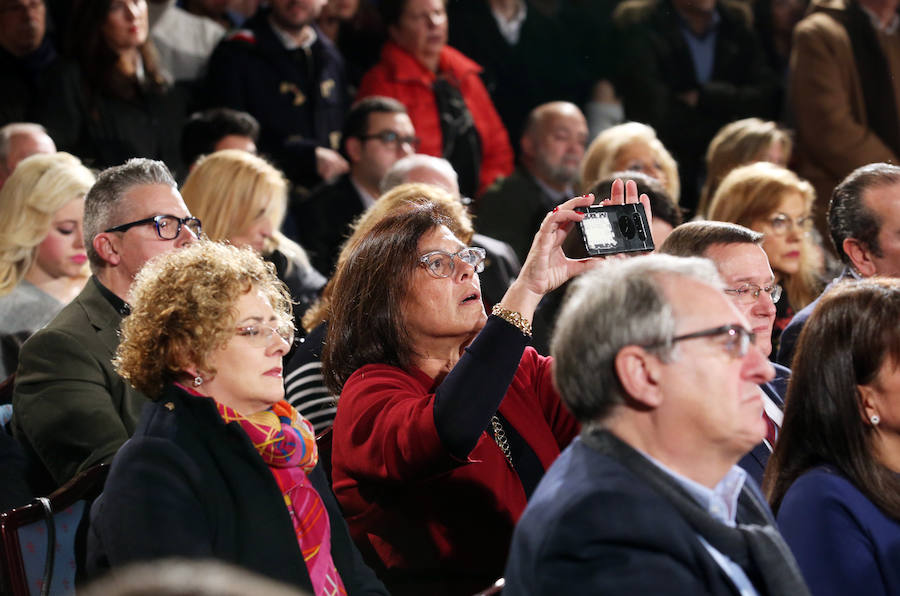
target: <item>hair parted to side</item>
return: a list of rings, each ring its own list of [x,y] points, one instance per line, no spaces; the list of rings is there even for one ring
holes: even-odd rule
[[[369,118],[372,113],[407,114],[407,109],[402,103],[393,98],[382,96],[369,96],[354,103],[347,112],[342,130],[341,148],[343,149],[348,138],[359,138],[369,133]]]
[[[785,164],[789,161],[793,146],[792,140],[789,132],[781,128],[776,122],[763,120],[758,118],[746,118],[729,123],[720,129],[710,142],[706,155],[707,178],[702,189],[697,211],[700,216],[705,217],[711,200],[723,178],[732,170],[738,166],[761,160],[772,146],[780,143],[785,157]]]
[[[260,129],[258,121],[249,113],[224,107],[219,107],[193,113],[185,123],[182,130],[180,143],[182,160],[187,165],[193,164],[200,156],[209,154],[215,151],[215,147],[224,137],[232,135],[250,138],[255,144],[258,140]]]
[[[683,257],[689,257],[693,256],[702,257],[712,246],[728,244],[752,244],[760,246],[764,238],[763,234],[740,225],[726,222],[704,220],[688,222],[675,228],[659,248],[660,253]]]
[[[346,245],[346,258],[338,266],[332,281],[329,327],[322,356],[324,381],[334,395],[339,395],[343,384],[354,371],[366,364],[379,363],[408,369],[413,359],[412,343],[406,330],[404,310],[413,275],[418,265],[418,242],[425,234],[439,226],[449,223],[433,203],[424,203],[391,213],[379,221],[367,232]]]
[[[73,155],[62,152],[52,154],[39,154],[30,156],[21,161],[0,191],[0,295],[6,295],[22,280],[34,261],[37,248],[49,233],[55,213],[72,200],[83,197],[94,182],[94,175]]]
[[[638,142],[645,143],[654,152],[667,179],[665,188],[670,198],[677,204],[680,199],[680,183],[677,165],[673,157],[658,138],[654,129],[646,124],[635,122],[628,122],[608,128],[602,132],[590,143],[583,158],[580,172],[581,190],[586,191],[594,186],[600,180],[608,177],[615,172],[615,162],[620,152],[629,145]]]
[[[349,247],[355,244],[357,239],[367,234],[380,221],[393,213],[414,208],[418,205],[432,204],[436,212],[445,219],[445,224],[463,243],[468,244],[475,233],[470,216],[458,198],[438,187],[432,185],[415,183],[398,186],[384,194],[351,225],[352,234],[343,245],[337,261],[337,268],[347,259],[350,251]],[[303,315],[302,326],[309,333],[321,323],[328,319],[334,277],[332,277],[324,288],[318,301]]]
[[[797,193],[802,197],[806,210],[811,211],[815,198],[815,192],[811,184],[786,168],[767,162],[757,162],[733,169],[722,181],[709,206],[709,219],[735,223],[748,227],[771,216],[778,208],[788,193]],[[814,300],[820,291],[821,287],[815,248],[809,235],[803,235],[800,244],[800,268],[797,273],[783,276],[778,282],[785,288],[791,306],[799,310]]]
[[[166,165],[161,161],[142,158],[133,158],[121,165],[108,168],[100,173],[85,198],[85,208],[83,228],[85,248],[92,268],[95,272],[104,266],[104,262],[93,247],[93,239],[105,230],[127,222],[118,221],[120,206],[132,189],[138,186],[160,184],[177,190],[177,185]]]
[[[884,366],[900,367],[900,281],[890,278],[870,279],[842,282],[823,295],[800,333],[787,395],[782,431],[766,470],[763,486],[773,510],[777,512],[788,489],[801,474],[818,465],[829,464],[835,467],[888,516],[900,522],[900,477],[876,460],[874,446],[875,431],[866,421],[858,386],[873,383]]]
[[[829,204],[827,216],[832,244],[845,265],[852,265],[850,258],[843,250],[844,239],[853,238],[867,246],[875,256],[881,257],[882,253],[878,238],[881,223],[875,212],[868,208],[862,200],[867,190],[900,183],[900,167],[886,163],[876,163],[863,166],[850,173],[834,190]]]
[[[722,283],[714,265],[709,260],[655,254],[638,258],[608,261],[598,269],[583,275],[574,281],[557,321],[551,344],[551,354],[554,358],[554,381],[566,406],[582,424],[602,421],[610,415],[615,407],[626,403],[627,396],[615,370],[615,357],[621,349],[630,345],[642,346],[664,343],[656,352],[662,358],[671,358],[675,347],[671,342],[676,328],[676,317],[662,284],[668,278],[686,278],[722,288]]]
[[[206,240],[197,240],[187,247],[160,255],[143,266],[131,287],[131,314],[122,321],[120,342],[113,362],[118,373],[139,391],[153,399],[157,397],[165,385],[176,380],[186,367],[192,365],[211,374],[216,374],[206,360],[214,350],[225,345],[233,335],[236,316],[235,305],[240,296],[254,289],[262,291],[278,317],[291,321],[291,304],[287,289],[277,277],[273,265],[266,262],[250,248],[239,248]]]

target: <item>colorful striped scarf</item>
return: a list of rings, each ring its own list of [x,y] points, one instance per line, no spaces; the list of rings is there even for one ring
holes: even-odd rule
[[[218,411],[226,423],[235,422],[240,424],[270,469],[283,495],[312,584],[316,596],[333,596],[346,595],[346,591],[331,556],[330,525],[327,512],[320,496],[306,475],[315,467],[318,457],[313,426],[283,399],[266,410],[245,417],[234,410],[216,401]]]

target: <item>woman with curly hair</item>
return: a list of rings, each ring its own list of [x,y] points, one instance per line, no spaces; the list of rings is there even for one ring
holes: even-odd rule
[[[53,318],[57,312],[80,292],[89,276],[82,232],[84,197],[94,182],[94,175],[73,155],[61,153],[32,155],[19,163],[0,191],[0,380],[15,370],[20,343]]]
[[[385,594],[383,587],[360,561],[320,466],[311,425],[283,400],[282,361],[293,339],[289,296],[274,272],[254,251],[202,240],[162,256],[144,266],[132,287],[131,315],[124,320],[115,362],[117,372],[154,402],[146,407],[133,437],[116,453],[101,500],[93,507],[88,559],[94,572],[105,566],[117,567],[133,561],[173,557],[218,559],[305,589],[315,594]]]
[[[811,210],[815,195],[813,187],[786,168],[767,162],[758,162],[733,169],[722,181],[711,201],[709,209],[709,219],[739,224],[764,234],[763,246],[775,275],[776,281],[786,292],[776,305],[776,318],[772,336],[773,354],[777,354],[778,338],[797,310],[801,309],[817,297],[822,288],[822,252],[811,236],[813,224]]]

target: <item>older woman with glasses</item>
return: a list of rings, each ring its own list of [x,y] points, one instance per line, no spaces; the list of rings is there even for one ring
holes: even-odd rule
[[[777,353],[778,339],[795,312],[810,303],[822,290],[822,249],[811,237],[813,222],[811,210],[815,195],[812,186],[787,169],[769,162],[757,162],[733,170],[723,179],[711,201],[709,208],[709,219],[739,224],[764,234],[762,246],[767,255],[777,283],[785,289],[784,295],[776,303],[776,318],[772,336],[773,354]]]
[[[573,209],[591,204],[592,195],[567,201],[545,217],[520,274],[488,318],[482,304],[478,273],[483,266],[484,251],[463,245],[429,202],[389,214],[346,247],[332,284],[329,327],[322,360],[327,384],[340,398],[333,429],[333,483],[356,542],[394,594],[470,594],[501,576],[513,528],[544,471],[578,432],[578,423],[562,405],[551,382],[550,361],[528,346],[534,309],[544,294],[600,261],[567,259],[560,248],[568,230],[584,216]],[[617,181],[612,194],[614,202],[637,202],[636,186]]]
[[[132,289],[132,313],[123,321],[115,362],[117,373],[155,402],[146,406],[133,437],[116,453],[102,497],[94,504],[88,552],[91,572],[136,561],[172,557],[218,559],[305,589],[319,596],[338,594],[386,594],[382,585],[361,561],[320,466],[312,426],[283,400],[282,360],[293,340],[289,295],[273,269],[254,252],[204,240],[152,260],[139,272]]]

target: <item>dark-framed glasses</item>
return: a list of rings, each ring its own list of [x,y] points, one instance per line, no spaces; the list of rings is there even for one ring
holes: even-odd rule
[[[295,329],[291,322],[281,322],[276,325],[272,325],[263,323],[254,323],[246,325],[242,325],[237,328],[237,335],[246,338],[253,347],[266,347],[271,343],[273,336],[277,336],[289,345],[293,344]]]
[[[781,286],[777,284],[768,285],[763,287],[752,283],[746,283],[737,288],[731,289],[725,289],[724,292],[735,297],[737,301],[746,304],[751,304],[757,301],[761,293],[767,294],[775,304],[779,301],[783,291]]]
[[[131,222],[103,230],[107,233],[114,232],[124,232],[133,227],[141,225],[154,224],[158,238],[165,240],[172,240],[178,238],[181,232],[182,227],[186,227],[191,234],[196,238],[200,237],[202,233],[202,225],[199,219],[191,216],[182,218],[172,215],[159,215]]]
[[[772,232],[776,235],[783,235],[789,232],[791,228],[796,227],[801,233],[806,234],[812,229],[814,222],[812,216],[804,216],[794,219],[784,213],[780,213],[767,220]]]
[[[731,324],[699,331],[674,337],[669,342],[662,341],[643,347],[648,348],[657,348],[674,344],[680,341],[701,338],[727,336],[722,345],[725,351],[733,358],[743,358],[747,353],[751,345],[755,342],[756,334],[739,325]]]
[[[466,247],[454,253],[438,250],[429,252],[419,257],[419,263],[433,276],[437,278],[444,278],[449,277],[454,274],[455,268],[455,260],[457,259],[471,266],[476,273],[481,273],[484,268],[484,261],[486,257],[486,253],[484,249],[476,247]]]
[[[369,134],[359,137],[362,141],[376,139],[387,145],[393,146],[395,149],[407,143],[413,150],[418,150],[421,140],[415,136],[402,136],[394,130],[385,130],[377,133]]]

